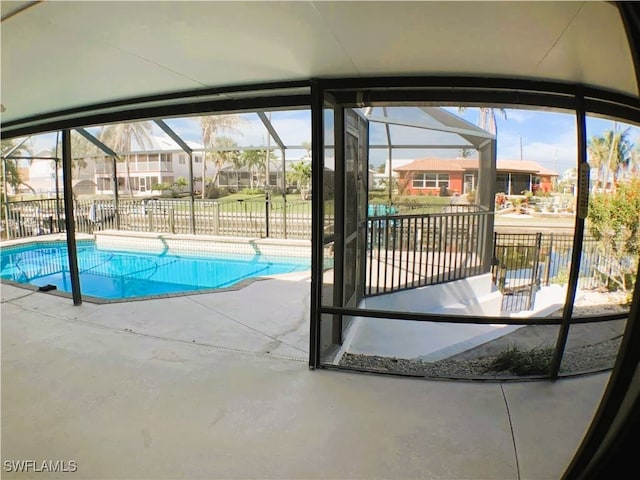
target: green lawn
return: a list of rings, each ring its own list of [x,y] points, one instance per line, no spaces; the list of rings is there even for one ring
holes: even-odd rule
[[[235,193],[213,200],[209,199],[203,200],[197,197],[194,199],[196,211],[213,208],[213,201],[217,203],[220,212],[253,213],[264,213],[265,197],[263,193],[255,194]],[[396,208],[396,213],[412,213],[416,214],[441,212],[443,207],[451,203],[452,197],[422,196],[393,196],[393,204]],[[136,197],[133,201],[136,205],[145,200],[153,202],[165,209],[171,209],[176,212],[188,212],[190,208],[190,198],[186,196],[176,198],[168,197],[157,197],[153,200]],[[311,200],[304,201],[299,193],[286,194],[287,211],[302,215],[311,215]],[[388,204],[388,197],[382,192],[372,192],[369,196],[369,205]],[[271,211],[276,212],[283,212],[283,198],[281,194],[273,194],[271,198]],[[81,203],[89,203],[93,200],[111,201],[114,197],[110,195],[93,195],[80,198]],[[120,201],[123,206],[128,204],[132,201],[130,196],[126,194],[120,194]],[[333,202],[328,200],[325,204],[326,213],[330,215],[333,213]]]

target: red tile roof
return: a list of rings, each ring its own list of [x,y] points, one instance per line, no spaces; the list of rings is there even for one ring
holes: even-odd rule
[[[464,171],[466,168],[461,165],[461,159],[425,158],[423,159],[419,159],[400,167],[394,168],[393,171],[436,171],[440,172],[447,171]],[[477,169],[477,160],[475,164]]]
[[[497,171],[527,172],[548,175],[557,177],[558,173],[542,166],[536,162],[524,160],[497,160]]]
[[[425,158],[416,160],[405,165],[392,169],[395,171],[416,171],[439,172],[465,171],[478,169],[478,159],[465,159],[453,158],[449,159],[441,158]],[[536,162],[523,160],[506,160],[498,159],[496,167],[497,171],[532,173],[544,175],[557,176],[557,173],[540,165]]]

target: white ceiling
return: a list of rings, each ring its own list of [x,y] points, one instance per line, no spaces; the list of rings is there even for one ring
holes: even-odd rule
[[[11,15],[27,2],[2,1],[1,102],[4,107],[3,122],[18,120],[43,113],[143,95],[218,86],[319,77],[390,75],[489,75],[577,82],[638,96],[638,88],[626,35],[616,5],[604,2],[334,2],[316,1],[274,2],[144,1],[40,2]]]

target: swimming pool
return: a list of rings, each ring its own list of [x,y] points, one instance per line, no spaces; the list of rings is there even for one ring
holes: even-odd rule
[[[167,294],[185,293],[230,287],[246,279],[277,274],[308,270],[310,266],[310,259],[256,255],[252,256],[227,254],[195,256],[116,251],[98,249],[93,241],[79,241],[77,245],[79,274],[82,294],[103,299],[129,299]],[[65,242],[36,242],[31,244],[2,248],[0,277],[6,280],[38,286],[55,285],[59,291],[71,292],[67,246]]]

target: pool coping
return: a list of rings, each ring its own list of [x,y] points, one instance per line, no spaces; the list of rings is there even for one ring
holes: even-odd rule
[[[127,249],[134,245],[138,246],[146,252],[159,252],[178,255],[204,252],[208,253],[257,254],[266,256],[287,257],[311,257],[311,240],[266,238],[231,236],[224,236],[162,233],[158,232],[123,232],[116,230],[103,230],[94,233],[96,245],[113,250]]]

